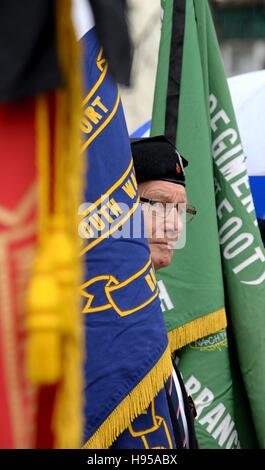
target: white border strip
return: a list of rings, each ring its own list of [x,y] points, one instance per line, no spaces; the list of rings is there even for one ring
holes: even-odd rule
[[[94,27],[95,23],[93,13],[88,1],[86,0],[72,0],[72,17],[78,41],[91,29]]]

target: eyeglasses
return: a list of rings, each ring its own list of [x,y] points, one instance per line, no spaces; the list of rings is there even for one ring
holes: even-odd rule
[[[174,208],[176,209],[178,213],[181,217],[186,223],[190,223],[193,219],[197,212],[197,211],[194,207],[190,206],[185,203],[174,203],[157,201],[151,200],[140,196],[140,202],[143,204],[148,204],[149,206],[148,212],[155,213],[159,217],[164,219],[169,216]]]

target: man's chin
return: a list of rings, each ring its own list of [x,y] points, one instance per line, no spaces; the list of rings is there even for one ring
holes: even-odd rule
[[[151,256],[155,271],[156,270],[167,267],[171,262],[173,255],[173,250],[168,248],[168,244],[151,244]]]
[[[156,271],[160,269],[165,268],[170,265],[171,260],[159,259],[156,263],[156,261],[152,264],[154,264],[154,267],[155,271]]]

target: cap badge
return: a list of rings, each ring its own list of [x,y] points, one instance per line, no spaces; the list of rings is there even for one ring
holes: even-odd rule
[[[181,173],[181,168],[179,164],[176,164],[176,173],[179,173],[177,174]]]

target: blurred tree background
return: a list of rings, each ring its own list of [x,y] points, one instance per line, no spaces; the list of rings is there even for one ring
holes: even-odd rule
[[[229,77],[257,70],[265,69],[265,0],[209,0],[227,75]],[[129,133],[132,132],[139,126],[150,118],[151,114],[159,44],[161,21],[161,15],[160,0],[128,0],[129,8],[129,17],[131,32],[135,48],[133,71],[133,85],[129,90],[123,87],[121,91]]]
[[[221,48],[226,71],[228,77],[248,72],[265,69],[265,0],[211,0],[212,11],[219,41]]]

